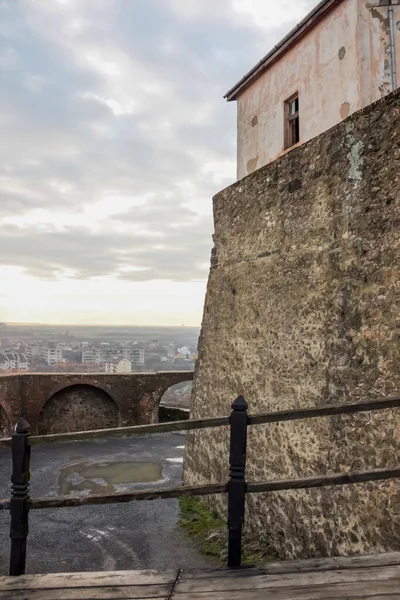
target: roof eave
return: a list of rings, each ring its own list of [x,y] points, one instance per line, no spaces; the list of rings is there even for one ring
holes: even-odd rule
[[[223,96],[228,101],[236,100],[243,91],[260,75],[295,43],[332,8],[344,0],[322,0],[319,4],[283,38],[278,43],[270,52],[266,55],[240,80]]]

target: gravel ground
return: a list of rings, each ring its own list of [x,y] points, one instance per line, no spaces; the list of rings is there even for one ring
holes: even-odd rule
[[[138,569],[201,568],[210,566],[210,562],[200,554],[193,544],[177,526],[178,512],[178,500],[155,500],[116,505],[106,505],[46,510],[34,510],[30,512],[30,530],[27,549],[27,573],[90,571]],[[31,497],[58,495],[60,469],[76,461],[117,461],[134,460],[158,463],[162,468],[162,480],[153,483],[133,484],[136,489],[177,484],[181,483],[184,436],[175,433],[139,437],[58,444],[32,448],[31,471]],[[0,511],[0,576],[8,573],[9,552],[9,514]],[[0,450],[0,498],[8,497],[11,465],[10,450]]]

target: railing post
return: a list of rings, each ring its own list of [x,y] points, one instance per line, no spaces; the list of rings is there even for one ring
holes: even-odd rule
[[[13,469],[11,479],[11,496],[10,509],[11,519],[10,534],[11,542],[10,565],[9,574],[13,576],[20,575],[25,573],[26,554],[26,545],[28,533],[28,510],[27,503],[29,499],[29,489],[30,471],[29,473],[30,459],[29,424],[23,417],[18,420],[12,438],[11,444]]]
[[[229,460],[230,478],[228,484],[228,567],[241,567],[242,539],[242,532],[244,524],[245,510],[245,501],[246,483],[245,476],[246,458],[247,424],[248,418],[247,411],[248,405],[243,397],[239,396],[232,405],[232,412],[230,418],[230,455]]]

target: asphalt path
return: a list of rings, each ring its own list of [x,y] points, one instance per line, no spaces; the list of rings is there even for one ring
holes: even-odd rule
[[[173,499],[105,505],[31,511],[29,521],[30,528],[27,547],[27,573],[69,572],[138,569],[200,568],[210,566],[210,562],[200,554],[193,543],[177,525],[179,513],[178,501]],[[58,496],[63,470],[66,466],[84,460],[97,464],[106,461],[142,461],[160,464],[162,468],[162,478],[156,482],[130,485],[129,490],[177,484],[181,483],[184,436],[177,433],[169,433],[141,437],[67,443],[33,447],[31,461],[31,497]],[[0,575],[8,575],[9,551],[9,512],[0,511]],[[0,498],[9,497],[11,461],[10,451],[2,449],[0,453]]]

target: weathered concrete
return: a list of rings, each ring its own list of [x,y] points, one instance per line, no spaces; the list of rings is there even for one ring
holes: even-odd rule
[[[9,432],[12,426],[22,414],[31,425],[31,431],[45,433],[100,428],[121,425],[143,424],[156,422],[158,417],[158,405],[165,391],[171,386],[179,382],[192,380],[193,372],[161,372],[161,373],[115,374],[18,374],[0,376],[0,407],[5,412],[0,412],[0,427],[5,432]]]
[[[400,391],[400,290],[399,279],[400,251],[400,93],[393,94],[352,116],[329,131],[219,193],[214,200],[215,240],[202,325],[199,359],[194,381],[192,419],[229,414],[231,403],[240,392],[246,397],[251,413],[296,408],[384,396]],[[247,497],[247,527],[264,544],[265,551],[286,558],[400,550],[400,497],[398,481],[313,491],[260,494]],[[248,442],[248,479],[252,481],[398,465],[400,445],[400,411],[394,411],[251,427]],[[185,475],[186,483],[226,480],[228,468],[227,432],[220,429],[188,433]],[[224,515],[223,498],[210,498],[211,505]]]

